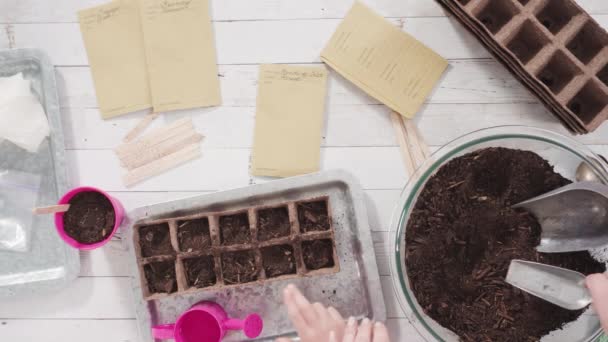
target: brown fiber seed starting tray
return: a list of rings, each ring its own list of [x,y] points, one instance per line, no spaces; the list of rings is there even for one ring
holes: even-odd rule
[[[587,133],[596,129],[608,118],[608,33],[572,0],[437,0],[446,8],[470,31],[523,83],[570,129],[576,133]]]
[[[329,198],[322,197],[283,203],[271,206],[252,207],[237,211],[206,213],[157,220],[134,226],[134,243],[145,300],[150,300],[169,295],[181,294],[251,283],[262,283],[271,280],[339,272],[339,264],[335,246],[334,230],[330,216]]]

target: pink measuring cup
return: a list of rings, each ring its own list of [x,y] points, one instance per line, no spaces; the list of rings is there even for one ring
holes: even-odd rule
[[[177,342],[220,342],[226,334],[228,330],[243,330],[244,334],[249,338],[253,338],[257,337],[261,334],[263,327],[263,322],[261,318],[258,314],[252,314],[248,316],[243,320],[233,319],[229,318],[224,309],[217,303],[205,301],[197,304],[181,315],[174,324],[160,325],[152,328],[152,332],[155,339],[173,339]]]
[[[115,223],[112,232],[105,240],[92,244],[83,244],[74,239],[67,234],[64,229],[64,223],[63,219],[64,213],[55,213],[54,219],[56,228],[59,235],[68,245],[81,250],[92,250],[101,247],[110,241],[112,237],[116,232],[123,220],[125,211],[121,203],[117,200],[105,192],[99,189],[91,187],[79,187],[71,190],[60,199],[58,203],[60,205],[65,204],[69,204],[69,201],[76,195],[83,192],[96,192],[101,194],[107,198],[112,204],[115,215]]]

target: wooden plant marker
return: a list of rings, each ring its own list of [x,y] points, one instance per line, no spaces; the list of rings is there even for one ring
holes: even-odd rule
[[[194,143],[174,153],[168,155],[138,168],[135,168],[125,175],[123,179],[125,186],[130,187],[150,177],[155,176],[180,165],[197,158],[201,156],[200,143]]]
[[[193,131],[189,134],[184,136],[177,136],[169,140],[162,144],[156,145],[139,153],[131,154],[122,158],[121,159],[121,165],[125,167],[129,170],[133,170],[140,167],[171,154],[172,154],[192,144],[201,142],[204,139],[202,135]]]
[[[32,210],[33,214],[38,215],[45,215],[59,213],[68,211],[70,207],[70,204],[64,204],[62,205],[56,205],[44,207],[39,207],[35,208]]]
[[[391,120],[393,124],[399,144],[405,167],[408,176],[412,176],[417,168],[421,166],[430,156],[430,150],[422,138],[416,126],[413,121],[404,117],[397,112],[391,111]]]
[[[176,121],[164,127],[155,130],[135,141],[130,143],[120,145],[115,150],[116,153],[121,159],[130,154],[136,154],[150,147],[163,142],[166,140],[176,136],[189,133],[189,131],[193,130],[193,124],[190,118],[185,118]]]
[[[158,118],[160,114],[152,112],[148,114],[130,131],[127,134],[123,139],[123,142],[128,143],[130,142],[140,135],[141,135],[142,132],[146,130],[151,123],[157,118]]]

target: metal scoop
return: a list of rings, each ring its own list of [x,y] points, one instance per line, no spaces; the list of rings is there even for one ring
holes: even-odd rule
[[[577,310],[585,308],[593,302],[591,296],[585,285],[585,275],[571,270],[539,263],[520,260],[512,260],[506,278],[506,282],[518,288],[542,299],[569,310]]]
[[[608,187],[602,184],[594,182],[581,182],[571,184],[534,198],[515,205],[514,208],[523,208],[531,212],[538,220],[542,227],[541,242],[537,249],[540,252],[553,253],[579,251],[592,249],[608,245]]]

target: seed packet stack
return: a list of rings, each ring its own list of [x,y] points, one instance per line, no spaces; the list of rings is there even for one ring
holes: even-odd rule
[[[562,123],[574,133],[584,134],[594,131],[608,118],[608,33],[580,7],[572,0],[437,0],[455,16],[495,56],[560,119]]]

